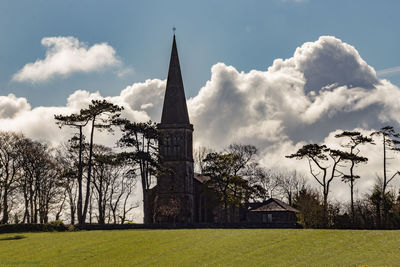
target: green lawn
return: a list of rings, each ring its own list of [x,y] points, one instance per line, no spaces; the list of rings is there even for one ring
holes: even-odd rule
[[[0,234],[0,266],[182,266],[400,266],[400,231],[361,231],[339,230],[304,230],[290,229],[286,230],[270,229],[242,230],[230,229],[200,229],[198,230],[132,230],[38,233],[6,234]]]

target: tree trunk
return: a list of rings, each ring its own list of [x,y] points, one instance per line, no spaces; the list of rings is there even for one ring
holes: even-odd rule
[[[387,182],[386,165],[386,138],[384,134],[383,137],[383,148],[384,152],[383,159],[384,177],[383,175],[384,181],[383,179],[382,195],[381,199],[382,199],[381,203],[383,204],[382,208],[383,214],[383,223],[381,219],[380,218],[380,222],[384,224],[385,226],[386,222],[387,214],[386,208],[384,204],[386,189]],[[379,215],[382,216],[382,214]],[[381,224],[380,226],[382,226]]]
[[[7,184],[4,190],[3,203],[3,213],[2,224],[7,224],[8,222],[8,193]]]
[[[66,190],[68,190],[68,194],[70,207],[70,221],[71,225],[74,225],[75,223],[75,215],[76,209],[74,201],[73,196],[72,190],[68,189]]]
[[[147,199],[148,197],[146,187],[146,182],[143,176],[145,175],[142,175],[142,184],[143,202],[143,220],[144,224],[149,224],[150,222],[148,217],[147,204]]]
[[[354,227],[355,221],[355,217],[354,200],[354,183],[353,178],[350,182],[351,199],[351,213],[352,223]]]
[[[351,217],[352,223],[354,226],[355,222],[355,218],[354,203],[354,182],[355,180],[353,171],[355,163],[353,159],[352,161],[352,164],[350,170],[350,184],[351,202]],[[351,149],[351,154],[353,154],[353,149]]]
[[[38,214],[37,199],[37,194],[35,194],[33,200],[33,205],[34,209],[33,213],[34,211],[33,218],[33,223],[35,223],[35,225],[38,221]]]
[[[105,213],[103,209],[102,196],[101,192],[100,194],[99,192],[98,207],[99,219],[98,223],[101,224],[105,224]]]
[[[25,207],[24,216],[22,222],[23,223],[28,222],[29,224],[29,216],[30,218],[29,213],[29,200],[28,196],[26,192],[26,187],[24,190],[24,203]]]
[[[82,155],[83,147],[83,139],[82,126],[79,126],[80,135],[79,136],[79,153],[78,172],[78,194],[77,209],[78,223],[80,224],[84,224],[84,221],[82,215],[82,203],[83,199],[82,192],[83,169]],[[74,216],[71,216],[71,223],[73,219],[74,221]]]
[[[326,228],[328,227],[328,196],[328,191],[325,187],[324,189],[323,198],[323,227]]]
[[[93,146],[93,138],[94,134],[95,122],[96,117],[93,117],[91,129],[90,141],[89,146],[89,154],[88,165],[87,184],[86,190],[85,203],[84,208],[82,216],[83,224],[85,221],[88,208],[90,192],[91,174],[92,166]]]

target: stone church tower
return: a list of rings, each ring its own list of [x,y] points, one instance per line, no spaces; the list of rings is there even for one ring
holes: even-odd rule
[[[170,170],[157,178],[157,191],[154,202],[155,208],[159,210],[154,215],[157,222],[193,223],[194,216],[193,211],[194,206],[193,191],[194,168],[193,159],[193,125],[190,124],[186,102],[175,37],[174,34],[164,101],[161,122],[158,127],[162,135],[159,146],[163,166]]]

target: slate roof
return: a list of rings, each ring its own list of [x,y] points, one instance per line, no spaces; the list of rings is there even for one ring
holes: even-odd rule
[[[210,179],[210,177],[209,176],[205,176],[201,174],[197,173],[194,173],[194,178],[201,183],[204,183]]]
[[[274,198],[271,198],[261,203],[249,203],[249,211],[252,212],[264,212],[273,211],[271,212],[280,211],[289,211],[298,213],[300,211],[279,200]]]
[[[161,120],[161,124],[190,124],[187,107],[186,100],[183,83],[180,66],[176,42],[175,36],[174,34],[169,69],[168,76],[163,107]]]

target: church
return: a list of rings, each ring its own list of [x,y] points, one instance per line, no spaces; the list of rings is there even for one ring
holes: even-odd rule
[[[178,54],[175,35],[174,34],[169,68],[165,95],[162,112],[161,123],[157,124],[162,137],[159,143],[159,152],[162,159],[163,166],[170,171],[157,177],[157,185],[147,191],[145,216],[149,221],[144,223],[165,223],[172,222],[190,224],[196,222],[194,207],[198,205],[197,200],[194,195],[194,183],[193,138],[193,126],[190,122],[187,107]]]
[[[158,144],[163,167],[168,170],[157,177],[157,185],[147,191],[144,200],[146,204],[144,212],[147,224],[172,223],[182,224],[219,223],[223,222],[223,215],[222,206],[217,200],[213,191],[204,183],[210,178],[194,172],[193,147],[193,135],[194,127],[190,122],[181,72],[175,34],[174,34],[164,101],[162,112],[161,121],[157,126],[162,137]],[[284,223],[294,226],[296,219],[294,214],[298,211],[277,200],[271,199],[266,202],[258,203],[250,203],[241,208],[231,207],[229,219],[230,223],[256,222],[273,223],[273,215]]]

